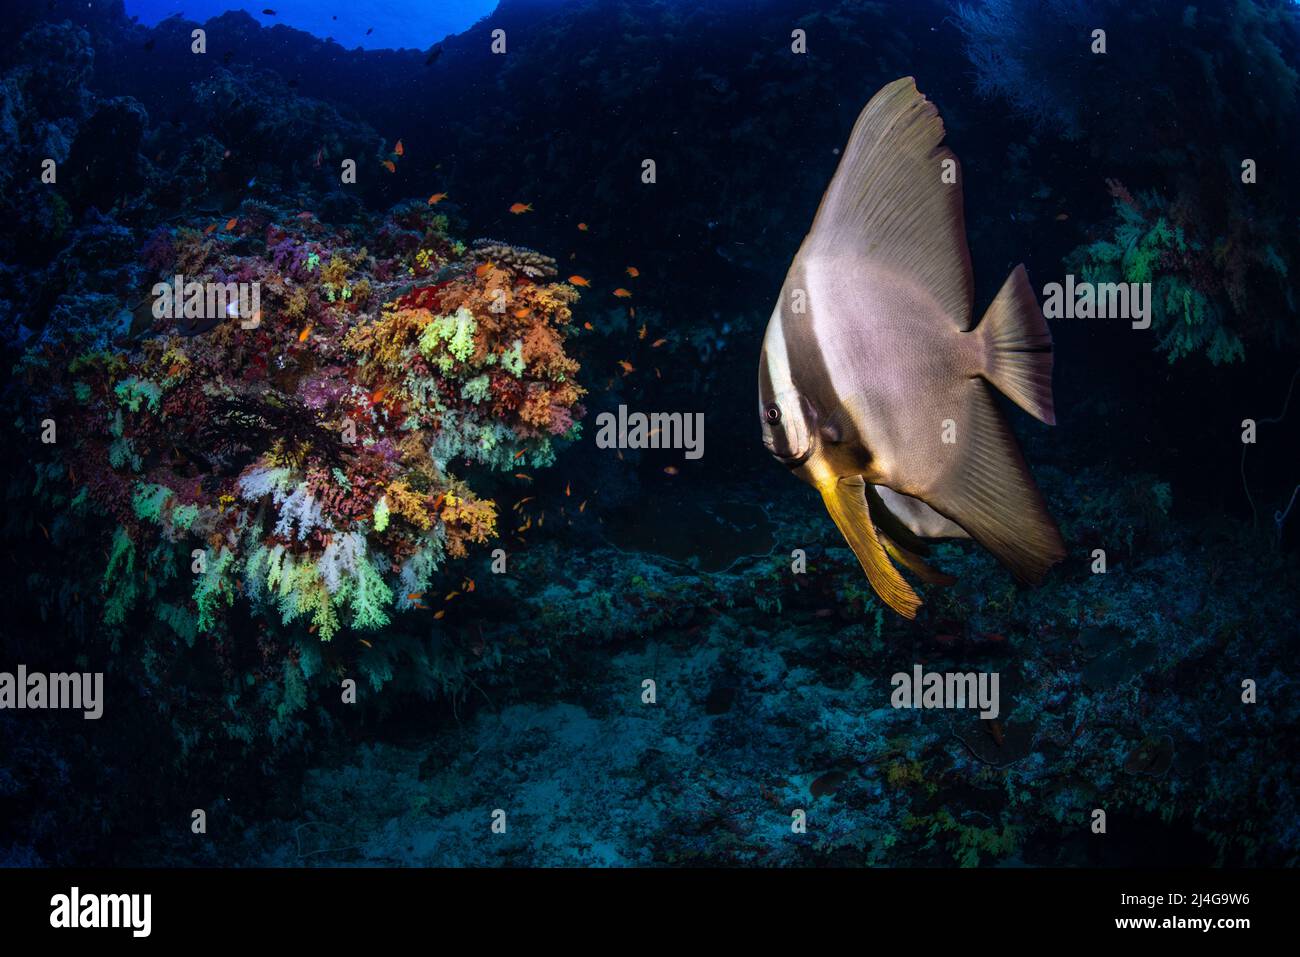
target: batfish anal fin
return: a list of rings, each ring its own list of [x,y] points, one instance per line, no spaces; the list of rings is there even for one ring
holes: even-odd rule
[[[1019,406],[1046,424],[1055,425],[1052,387],[1053,349],[1050,331],[1029,282],[1024,266],[1020,264],[1009,275],[975,331],[986,343],[987,365],[984,377]]]
[[[986,386],[978,379],[972,379],[967,422],[951,454],[959,457],[947,467],[939,480],[920,498],[962,527],[978,542],[997,556],[1020,580],[1037,584],[1050,567],[1065,558],[1066,552],[1063,540],[1027,467],[1016,442]]]
[[[928,291],[941,308],[934,313],[965,332],[972,324],[973,274],[965,232],[960,168],[953,153],[942,145],[946,130],[935,106],[917,90],[914,79],[906,76],[883,87],[864,108],[854,126],[836,172],[823,197],[802,254],[814,257],[852,258],[886,267],[889,271],[912,280]]]
[[[861,564],[871,585],[880,598],[903,617],[913,620],[921,604],[920,599],[890,561],[878,537],[864,493],[865,481],[859,476],[824,482],[818,486],[829,513]]]

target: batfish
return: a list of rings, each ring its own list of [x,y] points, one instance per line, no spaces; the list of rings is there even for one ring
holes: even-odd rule
[[[974,323],[972,266],[965,234],[960,170],[937,111],[908,76],[887,85],[863,108],[809,231],[792,263],[765,333],[759,372],[759,410],[765,447],[801,479],[816,487],[875,591],[895,612],[912,619],[922,602],[894,563],[928,584],[954,581],[925,564],[926,538],[970,537],[994,554],[1019,580],[1035,583],[1065,555],[1064,543],[989,387],[997,389],[1043,423],[1054,424],[1051,336],[1022,264],[1012,271],[978,323]]]

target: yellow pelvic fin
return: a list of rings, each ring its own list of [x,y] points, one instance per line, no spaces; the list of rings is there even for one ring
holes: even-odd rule
[[[864,492],[864,481],[859,475],[836,480],[828,480],[818,486],[829,513],[860,562],[872,587],[883,601],[905,618],[913,619],[922,602],[890,561],[877,535]]]

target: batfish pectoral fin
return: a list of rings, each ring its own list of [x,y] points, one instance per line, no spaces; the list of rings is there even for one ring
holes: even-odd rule
[[[903,617],[913,620],[921,603],[919,597],[892,564],[878,536],[864,492],[865,483],[860,475],[826,482],[818,486],[829,513],[861,564],[871,585],[880,598]]]
[[[885,505],[878,490],[869,483],[865,483],[864,492],[870,514],[875,523],[878,535],[888,555],[927,584],[946,585],[954,584],[956,579],[933,568],[922,560],[929,550],[925,542],[915,534]]]
[[[927,584],[948,586],[956,583],[956,578],[939,571],[930,566],[916,554],[899,545],[880,529],[878,534],[888,555],[901,565],[906,568]]]

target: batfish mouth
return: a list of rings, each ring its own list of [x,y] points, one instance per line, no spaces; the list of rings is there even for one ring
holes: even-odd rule
[[[783,454],[777,452],[770,443],[764,442],[765,445],[770,454],[788,468],[793,469],[797,468],[805,463],[810,457],[813,450],[811,444],[801,453],[797,455]]]

